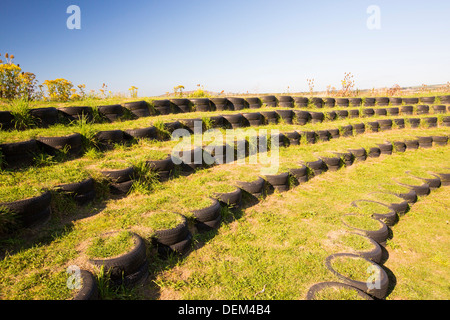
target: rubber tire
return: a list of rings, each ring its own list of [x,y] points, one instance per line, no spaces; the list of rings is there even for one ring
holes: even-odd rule
[[[387,274],[385,270],[379,265],[367,259],[354,254],[342,253],[338,253],[328,256],[326,259],[325,264],[328,270],[329,270],[335,275],[342,280],[348,284],[359,289],[364,292],[379,299],[384,299],[387,295],[389,284],[389,279]],[[379,268],[380,272],[380,288],[368,289],[366,282],[356,281],[346,277],[338,272],[332,268],[331,264],[331,260],[336,257],[341,257],[344,256],[363,259],[375,265]]]
[[[135,243],[134,247],[128,252],[116,257],[110,258],[101,259],[95,258],[88,259],[89,263],[97,267],[101,267],[103,266],[106,272],[110,272],[110,277],[112,281],[122,280],[122,275],[126,277],[135,273],[140,269],[147,259],[146,252],[146,246],[144,240],[138,235],[133,233],[133,236]]]

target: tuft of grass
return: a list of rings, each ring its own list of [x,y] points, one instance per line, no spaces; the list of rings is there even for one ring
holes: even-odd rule
[[[104,235],[99,236],[94,238],[89,246],[86,251],[87,256],[90,258],[109,258],[113,257],[118,256],[128,251],[134,244],[133,238],[131,233],[127,231],[120,231],[120,232]]]

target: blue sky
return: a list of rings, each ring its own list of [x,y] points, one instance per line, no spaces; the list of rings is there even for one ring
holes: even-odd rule
[[[2,0],[0,7],[0,53],[13,53],[23,70],[35,73],[39,81],[64,77],[76,85],[83,83],[90,89],[99,90],[104,82],[114,92],[127,93],[129,87],[133,85],[139,88],[139,96],[159,95],[172,90],[174,86],[184,85],[187,90],[194,90],[199,83],[209,90],[242,93],[288,92],[308,91],[306,79],[314,78],[316,89],[324,90],[328,84],[338,88],[345,72],[353,72],[357,88],[388,87],[397,84],[404,86],[445,83],[450,80],[450,0],[390,0],[332,0],[314,1],[292,0],[183,0],[146,1],[142,0],[117,1],[85,0],[44,0],[38,1]],[[81,30],[70,30],[66,27],[67,7],[72,4],[81,7]],[[371,4],[380,7],[381,30],[369,30],[365,24],[370,15],[366,11]]]

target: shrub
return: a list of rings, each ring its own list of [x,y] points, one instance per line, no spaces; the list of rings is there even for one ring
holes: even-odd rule
[[[71,90],[73,86],[71,82],[67,80],[62,78],[57,78],[59,79],[51,80],[45,80],[43,84],[47,87],[48,97],[51,101],[68,101],[71,96]]]

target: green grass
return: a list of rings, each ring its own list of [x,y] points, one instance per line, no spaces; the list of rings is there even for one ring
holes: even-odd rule
[[[336,257],[331,260],[331,265],[334,270],[340,274],[352,280],[365,282],[372,272],[369,271],[372,266],[377,266],[363,258],[359,257],[339,256],[341,257]]]
[[[450,242],[448,230],[450,198],[449,187],[441,187],[414,205],[400,223],[392,227],[394,236],[388,244],[389,258],[385,264],[395,275],[397,279],[396,284],[388,298],[394,300],[449,300],[448,286],[450,274],[450,266],[449,262]]]
[[[127,231],[120,231],[120,232],[99,236],[94,238],[91,243],[86,250],[87,256],[92,259],[97,258],[110,258],[118,256],[130,250],[134,244],[133,238],[131,233]]]
[[[323,265],[325,257],[336,252],[338,247],[327,240],[330,233],[346,229],[340,218],[351,211],[350,201],[362,198],[382,185],[391,184],[393,178],[402,176],[407,169],[413,170],[428,166],[429,170],[439,170],[448,159],[450,150],[448,146],[391,155],[368,160],[337,172],[329,172],[295,188],[289,192],[273,194],[253,207],[243,209],[234,220],[226,220],[214,237],[195,234],[193,242],[199,247],[188,256],[176,262],[173,268],[156,258],[151,270],[161,298],[213,299],[302,299],[311,285],[325,280],[336,280]],[[122,199],[103,198],[87,208],[81,208],[75,216],[55,217],[32,238],[24,238],[21,231],[1,241],[2,249],[10,251],[0,263],[0,290],[2,299],[23,297],[37,299],[42,298],[68,299],[73,292],[65,291],[61,279],[66,267],[73,264],[83,267],[87,266],[82,257],[87,241],[109,230],[130,230],[148,239],[155,230],[173,227],[181,218],[173,212],[183,213],[192,223],[192,210],[199,209],[211,204],[210,196],[217,192],[235,191],[234,183],[239,180],[255,181],[263,166],[246,163],[215,166],[187,176],[178,176],[167,182],[153,184],[149,194],[134,192]],[[296,166],[299,161],[315,152],[358,146],[362,143],[373,144],[383,139],[400,137],[421,132],[449,132],[444,128],[437,129],[399,130],[339,139],[314,145],[281,148],[281,164],[286,168]],[[149,142],[102,153],[106,157],[117,160],[141,159],[147,157],[147,150],[166,150],[171,144],[153,144]],[[98,158],[85,157],[64,163],[71,166],[77,162],[81,168],[90,168],[98,164]],[[51,164],[46,170],[56,170],[58,164]],[[35,274],[46,273],[37,280]],[[56,281],[62,289],[55,290]],[[142,298],[148,298],[145,293],[140,293]],[[264,287],[264,293],[256,295]],[[31,175],[23,180],[33,179]]]
[[[357,291],[353,290],[349,288],[345,288],[329,287],[330,288],[325,288],[319,291],[315,296],[315,300],[365,300],[360,296],[358,295]]]

